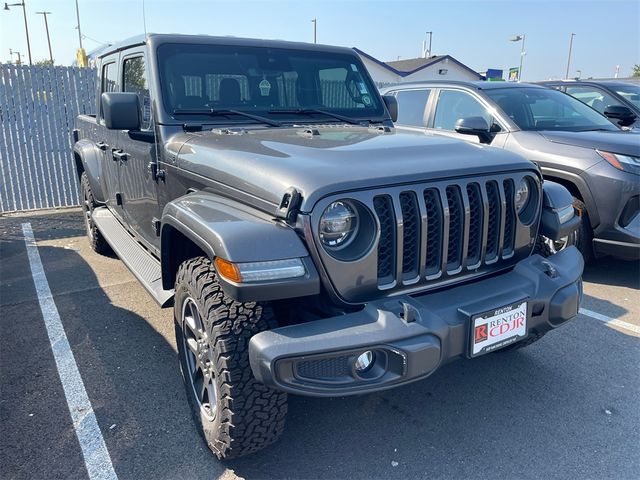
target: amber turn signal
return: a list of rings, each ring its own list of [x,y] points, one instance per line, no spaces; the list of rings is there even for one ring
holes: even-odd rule
[[[215,260],[215,264],[217,273],[226,279],[235,282],[241,282],[241,277],[240,271],[237,266],[237,265],[221,258],[217,257]]]

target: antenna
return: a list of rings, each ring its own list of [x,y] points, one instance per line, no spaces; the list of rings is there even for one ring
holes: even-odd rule
[[[145,38],[146,40],[147,34],[146,21],[145,2],[145,0],[142,0],[142,6],[143,22],[143,26]]]

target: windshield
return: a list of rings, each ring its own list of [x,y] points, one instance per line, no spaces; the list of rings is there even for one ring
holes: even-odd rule
[[[608,119],[593,109],[572,97],[556,90],[531,87],[514,87],[510,88],[486,89],[485,93],[512,119],[521,130],[532,131],[550,130],[567,131],[612,130],[618,130]]]
[[[615,92],[621,96],[626,100],[634,105],[638,108],[640,108],[640,86],[632,85],[621,85],[613,87]]]
[[[339,122],[359,120],[382,121],[385,113],[378,93],[357,56],[343,53],[244,46],[182,44],[165,44],[158,47],[158,57],[161,87],[164,105],[168,113],[181,122],[188,119],[209,123],[256,123],[261,120],[237,113],[248,113],[280,122]],[[226,115],[219,113],[231,111],[237,112]]]

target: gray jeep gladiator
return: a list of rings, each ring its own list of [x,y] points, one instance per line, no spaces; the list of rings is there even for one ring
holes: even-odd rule
[[[449,361],[528,345],[578,315],[583,259],[575,246],[544,259],[533,251],[539,234],[560,239],[579,227],[569,192],[559,184],[544,182],[536,165],[509,152],[438,136],[415,136],[394,130],[397,107],[394,97],[381,97],[358,56],[351,49],[297,43],[202,36],[150,35],[112,46],[99,53],[96,115],[79,115],[74,133],[74,160],[81,185],[87,235],[92,248],[99,253],[113,250],[161,306],[173,306],[180,365],[191,410],[208,445],[220,459],[252,453],[274,442],[283,431],[288,394],[333,397],[384,390],[427,377]]]

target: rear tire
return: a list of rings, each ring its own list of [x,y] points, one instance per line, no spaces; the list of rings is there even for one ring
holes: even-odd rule
[[[81,195],[83,214],[86,231],[90,247],[97,253],[104,255],[111,253],[111,249],[104,237],[94,222],[92,215],[95,208],[100,205],[95,201],[87,174],[83,172],[80,179],[81,189]]]
[[[195,420],[209,447],[219,459],[237,458],[262,449],[276,441],[283,431],[287,409],[287,395],[264,385],[254,378],[249,362],[248,347],[250,338],[256,333],[275,327],[274,313],[268,303],[239,302],[225,295],[220,286],[211,261],[204,257],[197,257],[186,261],[180,266],[176,278],[174,311],[176,334],[180,363],[188,399]]]

